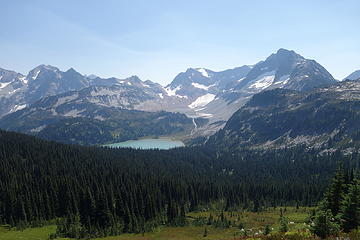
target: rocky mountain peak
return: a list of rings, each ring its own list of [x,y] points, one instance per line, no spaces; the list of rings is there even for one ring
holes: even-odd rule
[[[307,90],[319,86],[336,82],[334,78],[319,64],[313,60],[306,59],[292,50],[280,49],[275,53],[271,54],[266,60],[260,62],[254,66],[244,80],[236,86],[237,90],[251,89],[256,92],[269,88],[284,88],[296,90]]]

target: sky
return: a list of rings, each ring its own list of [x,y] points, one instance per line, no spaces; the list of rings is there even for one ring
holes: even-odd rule
[[[202,67],[217,71],[255,63],[264,59],[279,48],[293,50],[307,58],[314,59],[322,65],[337,79],[342,79],[354,71],[360,69],[360,1],[356,0],[242,0],[165,0],[44,0],[0,0],[1,5],[0,24],[0,67],[25,74],[40,64],[54,65],[64,71],[72,67],[83,74],[93,74],[103,77],[112,77],[125,78],[135,74],[144,80],[149,79],[164,85],[171,82],[176,75],[190,67]]]

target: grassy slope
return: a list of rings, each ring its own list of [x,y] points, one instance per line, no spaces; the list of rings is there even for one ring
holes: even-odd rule
[[[236,227],[234,227],[227,229],[214,228],[207,225],[208,235],[205,239],[203,236],[205,226],[200,227],[190,226],[186,227],[160,227],[153,232],[147,233],[143,236],[140,234],[124,234],[120,236],[103,238],[100,240],[196,240],[201,239],[216,240],[227,240],[234,239],[234,234],[238,237],[242,236],[240,229]],[[225,213],[225,216],[233,221],[238,219],[237,224],[241,222],[244,223],[246,229],[252,229],[249,233],[250,236],[255,234],[259,230],[263,230],[266,225],[270,225],[276,232],[279,226],[278,221],[280,212],[280,208],[274,209],[272,208],[261,213],[243,212],[233,212],[233,217],[230,217],[230,213]],[[40,228],[27,229],[22,232],[18,231],[8,231],[0,228],[0,240],[13,240],[17,239],[42,240],[47,240],[49,234],[55,232],[56,226],[53,225]],[[288,208],[284,214],[289,220],[289,222],[295,222],[289,225],[291,231],[303,230],[305,227],[304,222],[309,215],[309,208],[301,208],[297,210],[294,208]],[[220,212],[193,212],[188,214],[189,219],[201,216],[208,217],[211,213],[216,219],[219,213]]]
[[[56,231],[56,226],[54,225],[50,225],[52,226],[48,226],[39,228],[30,228],[26,229],[23,231],[13,231],[15,230],[8,231],[3,228],[0,227],[0,239],[3,240],[22,240],[20,239],[27,240],[47,240],[50,233],[52,233]]]

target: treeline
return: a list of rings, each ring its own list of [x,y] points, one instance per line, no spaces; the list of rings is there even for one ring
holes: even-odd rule
[[[131,149],[118,149],[72,146],[41,140],[34,137],[8,132],[0,131],[0,223],[22,228],[41,225],[50,220],[58,219],[58,235],[70,237],[81,237],[114,235],[126,232],[143,232],[148,231],[159,225],[171,225],[180,226],[186,224],[185,214],[190,211],[207,208],[215,203],[225,211],[236,209],[248,209],[256,212],[267,207],[291,205],[316,205],[340,161],[347,168],[357,168],[360,158],[358,154],[344,156],[337,152],[322,156],[315,152],[306,152],[304,148],[278,150],[264,153],[244,150],[233,153],[220,152],[215,148],[199,147],[174,149],[167,151],[154,150],[142,151]]]

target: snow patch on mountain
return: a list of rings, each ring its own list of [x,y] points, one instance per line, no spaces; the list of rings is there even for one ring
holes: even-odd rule
[[[177,91],[181,89],[181,86],[179,86],[175,87],[177,88],[171,89],[171,87],[164,88],[168,96],[175,96]]]
[[[171,97],[172,96],[174,96],[180,98],[189,98],[186,96],[177,95],[176,92],[181,89],[182,86],[180,85],[173,89],[171,89],[171,87],[164,88],[165,92],[166,90],[167,95]]]
[[[23,105],[15,105],[11,110],[11,112],[15,112],[19,110],[24,109],[26,106],[26,104],[21,104]]]
[[[41,125],[43,126],[40,126],[36,128],[31,129],[30,132],[35,133],[42,131],[44,128],[45,130],[46,125]]]
[[[20,89],[14,89],[14,90],[9,92],[9,96],[10,95],[18,91]]]
[[[197,70],[197,71],[203,75],[203,76],[208,78],[209,77],[210,77],[208,73],[205,69],[201,68],[199,68],[195,70]]]
[[[41,71],[39,70],[35,72],[34,76],[32,76],[33,81],[34,80],[37,79],[38,76]]]
[[[0,82],[0,89],[7,87],[11,82],[3,83]]]
[[[23,82],[24,84],[28,84],[28,78],[27,80],[26,76],[22,76],[24,77],[19,77],[19,80]]]
[[[205,118],[209,118],[213,117],[213,114],[205,113],[198,113],[197,116]]]
[[[262,89],[264,89],[270,86],[273,82],[275,78],[275,71],[270,71],[272,72],[267,72],[261,75],[256,79],[255,79],[253,84],[251,84],[249,88]]]
[[[215,86],[215,84],[209,85],[211,86],[206,86],[202,84],[196,83],[192,82],[194,83],[190,83],[193,84],[191,85],[197,88],[207,90],[211,87]]]
[[[187,106],[192,109],[206,106],[209,103],[215,99],[215,95],[213,94],[206,94],[204,95],[199,97],[193,102],[189,105]]]
[[[283,76],[278,80],[280,81],[277,81],[273,84],[283,84],[283,85],[287,84],[290,79],[289,75],[285,75]]]

